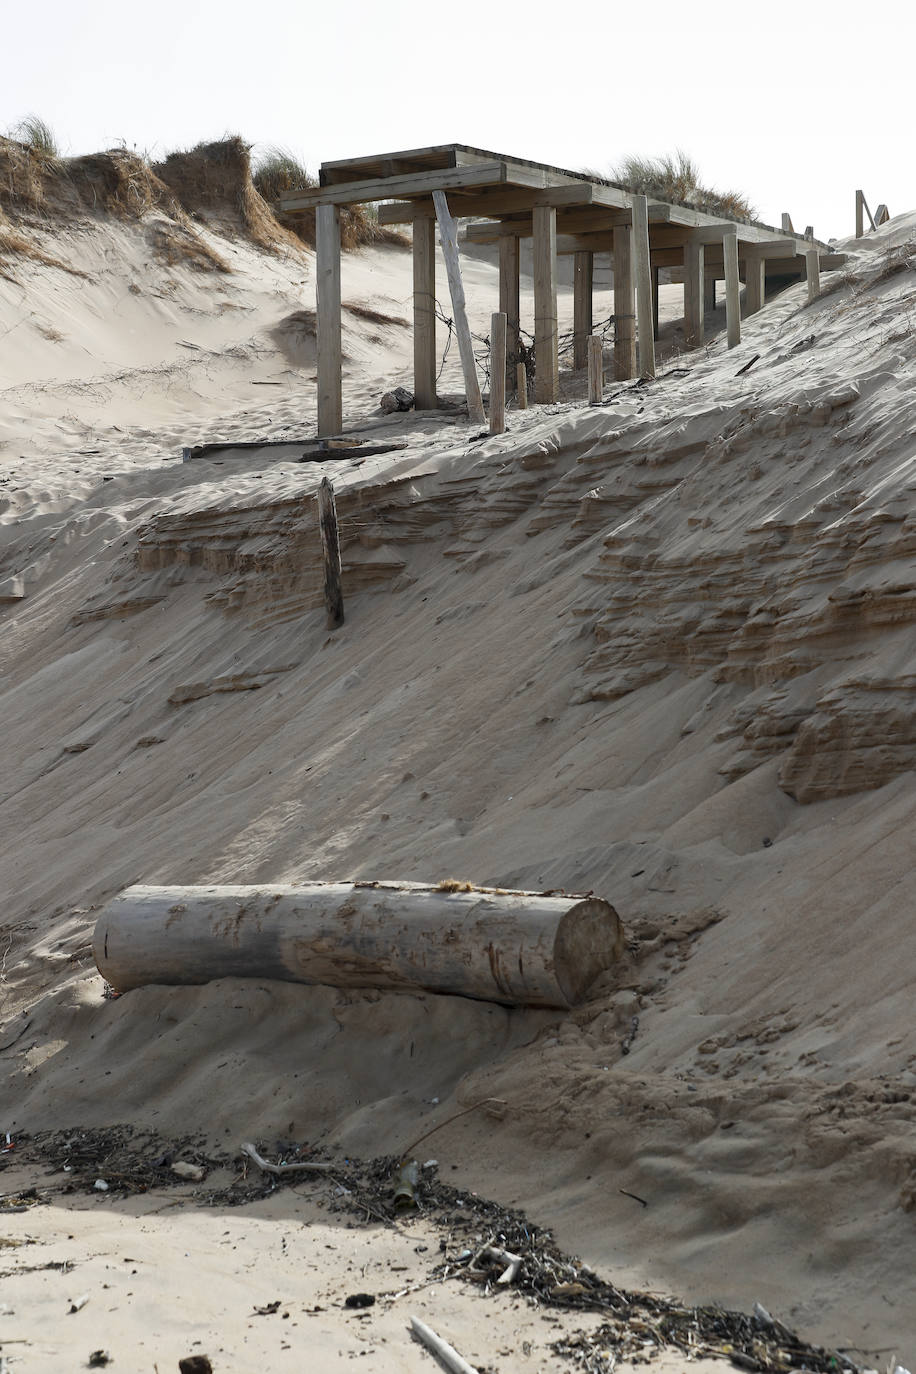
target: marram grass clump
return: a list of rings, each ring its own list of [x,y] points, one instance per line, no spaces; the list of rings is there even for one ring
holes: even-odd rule
[[[698,167],[686,152],[679,149],[672,154],[656,157],[628,156],[614,167],[611,174],[614,180],[630,191],[648,195],[669,203],[679,203],[704,212],[736,220],[748,221],[755,219],[756,211],[744,194],[733,190],[720,191],[702,184]]]

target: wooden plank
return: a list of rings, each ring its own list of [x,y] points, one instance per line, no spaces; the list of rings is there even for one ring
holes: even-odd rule
[[[737,231],[727,234],[723,242],[723,250],[725,274],[726,300],[727,340],[729,350],[740,344],[741,334],[740,311],[740,286],[738,268]]]
[[[635,292],[632,259],[632,230],[630,225],[621,225],[613,230],[613,262],[615,337],[614,354],[615,378],[618,382],[635,379],[637,369],[636,350]]]
[[[588,405],[599,405],[603,396],[603,339],[597,335],[589,335],[587,342],[588,391]]]
[[[684,315],[685,343],[688,348],[696,348],[702,346],[704,339],[704,293],[703,295],[705,245],[697,239],[692,239],[686,245],[684,251]]]
[[[472,423],[483,425],[486,419],[483,407],[466,310],[465,297],[459,262],[456,225],[449,212],[447,199],[444,191],[436,190],[433,194],[450,291],[454,323],[464,377],[469,417]]]
[[[534,245],[535,380],[535,400],[541,404],[557,402],[559,396],[559,380],[556,257],[556,209],[552,207],[536,207],[533,213]]]
[[[637,337],[639,375],[643,378],[654,378],[656,374],[653,319],[652,278],[650,258],[647,210],[647,199],[645,195],[634,195],[632,208],[633,228],[632,247],[636,297]]]
[[[574,369],[579,370],[587,366],[588,356],[588,340],[592,332],[593,318],[593,283],[594,255],[589,252],[577,252],[574,261],[574,322],[573,363]]]
[[[437,190],[500,184],[506,181],[505,163],[493,162],[474,167],[435,170],[398,177],[367,180],[294,192],[279,198],[279,207],[283,213],[292,213],[325,204],[357,204],[379,199],[429,194]]]
[[[324,564],[325,582],[326,627],[330,630],[338,628],[344,621],[344,616],[338,522],[334,489],[328,478],[324,476],[317,493],[318,517]]]
[[[880,203],[877,208],[874,217],[875,227],[879,227],[888,221],[890,218],[888,207],[885,203]]]
[[[507,318],[504,312],[500,311],[491,314],[490,349],[489,431],[492,436],[505,433],[506,366],[507,344]]]
[[[765,279],[766,263],[762,257],[755,257],[746,259],[745,272],[746,291],[745,296],[745,313],[749,315],[757,312],[763,307],[765,296]]]
[[[811,304],[816,301],[820,293],[819,263],[817,249],[807,251],[805,256],[806,262],[807,292],[807,303]]]
[[[335,205],[320,205],[316,212],[316,254],[318,414],[317,419],[319,437],[338,434],[342,427],[342,375],[340,253],[340,223],[339,208]]]
[[[514,378],[518,355],[520,313],[519,244],[516,238],[506,238],[500,241],[499,250],[499,310],[505,314],[507,319],[507,377],[509,384]]]
[[[435,224],[430,218],[416,221],[413,228],[413,331],[415,409],[430,410],[437,408],[436,308],[435,255]]]

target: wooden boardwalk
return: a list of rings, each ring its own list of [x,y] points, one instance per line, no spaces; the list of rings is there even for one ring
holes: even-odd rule
[[[378,201],[381,225],[411,224],[413,232],[414,389],[417,409],[436,408],[435,230],[437,218],[444,245],[453,219],[472,219],[466,233],[470,242],[499,244],[499,310],[507,316],[508,356],[512,378],[519,349],[519,240],[533,239],[535,315],[535,402],[550,403],[559,397],[556,261],[558,254],[574,254],[574,366],[585,367],[592,322],[592,289],[595,253],[610,253],[614,269],[615,379],[654,376],[659,270],[680,267],[684,273],[685,337],[689,348],[703,344],[705,311],[715,305],[716,282],[724,279],[729,347],[740,341],[740,282],[745,284],[744,315],[760,310],[766,294],[804,276],[815,282],[818,271],[838,266],[845,260],[809,234],[797,235],[786,215],[783,228],[735,221],[677,204],[664,203],[581,173],[455,144],[322,163],[319,187],[283,196],[278,206],[283,213],[316,212],[318,351],[318,433],[337,434],[342,427],[340,279],[340,206]]]

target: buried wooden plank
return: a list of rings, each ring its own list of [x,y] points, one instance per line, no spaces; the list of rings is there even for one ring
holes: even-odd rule
[[[580,1002],[599,974],[614,966],[624,950],[623,928],[613,907],[605,899],[486,889],[452,881],[433,886],[404,882],[311,883],[298,886],[133,886],[108,903],[97,920],[93,948],[99,971],[120,993],[145,984],[200,984],[224,977],[254,977],[344,987],[367,987],[397,991],[426,990],[512,1005],[567,1007]]]

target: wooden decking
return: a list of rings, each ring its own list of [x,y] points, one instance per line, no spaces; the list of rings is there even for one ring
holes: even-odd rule
[[[554,402],[559,394],[556,271],[557,254],[575,254],[574,321],[576,363],[583,366],[592,319],[591,285],[595,253],[609,253],[614,261],[615,375],[618,380],[655,375],[653,318],[657,319],[658,272],[667,266],[684,269],[685,337],[690,348],[703,344],[704,305],[715,299],[715,281],[725,279],[729,346],[740,341],[739,282],[745,281],[744,314],[760,310],[769,288],[840,265],[843,259],[813,237],[757,223],[736,222],[690,207],[649,199],[592,176],[458,144],[451,144],[322,163],[318,187],[282,197],[279,207],[284,214],[317,210],[319,398],[319,435],[337,433],[342,426],[339,279],[339,206],[377,201],[382,225],[411,224],[414,229],[414,380],[418,408],[435,408],[436,345],[434,303],[434,192],[445,192],[451,219],[473,219],[466,232],[470,242],[499,244],[500,308],[507,315],[509,370],[514,375],[519,339],[518,241],[531,237],[534,251],[536,402]]]

